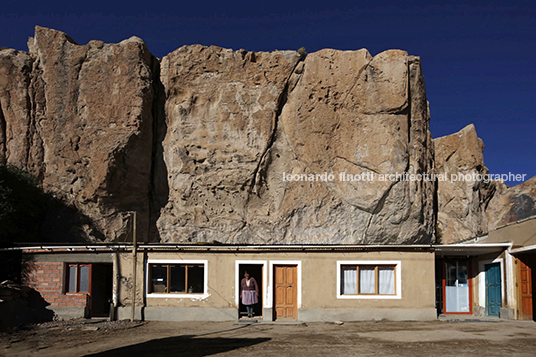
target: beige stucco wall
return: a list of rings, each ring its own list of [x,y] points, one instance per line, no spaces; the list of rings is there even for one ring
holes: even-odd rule
[[[137,304],[143,304],[148,307],[177,307],[236,308],[236,292],[237,276],[235,260],[265,261],[268,270],[271,261],[301,261],[301,305],[300,309],[365,309],[370,308],[435,309],[434,256],[432,252],[409,252],[383,251],[381,252],[271,252],[256,253],[222,252],[139,252],[138,257],[137,285],[138,295]],[[402,290],[400,299],[337,299],[337,261],[354,261],[352,260],[381,261],[401,261],[400,269]],[[208,294],[202,298],[190,298],[184,295],[176,296],[171,294],[165,298],[155,298],[145,293],[147,275],[145,271],[148,259],[169,260],[206,260],[208,269]],[[132,253],[125,253],[120,255],[116,271],[120,277],[119,290],[119,301],[124,305],[130,304],[132,269]],[[272,292],[269,274],[266,274],[268,279],[264,298],[265,306],[269,304]]]
[[[536,245],[536,218],[535,218],[524,221],[511,223],[494,231],[489,232],[488,237],[483,243],[495,243],[512,242],[514,247],[524,247],[532,245]]]

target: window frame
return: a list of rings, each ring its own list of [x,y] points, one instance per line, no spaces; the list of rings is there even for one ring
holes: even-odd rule
[[[390,260],[374,261],[370,260],[362,261],[364,260],[356,261],[337,261],[337,299],[401,299],[401,261],[397,260]],[[378,272],[380,267],[394,267],[395,279],[395,294],[379,294],[378,277]],[[375,289],[376,293],[359,293],[359,267],[375,267]],[[357,275],[358,278],[356,284],[357,294],[341,294],[341,281],[342,269],[349,266],[356,267]]]
[[[176,298],[180,299],[187,298],[199,299],[208,297],[208,285],[207,281],[208,275],[208,260],[170,260],[148,259],[146,265],[146,296],[149,298]],[[170,266],[174,265],[179,266],[203,266],[203,293],[188,293],[187,288],[187,279],[185,282],[185,292],[151,292],[152,288],[152,271],[150,267],[154,265],[167,265],[168,272],[166,286],[169,286],[170,280],[171,278],[169,272]],[[185,272],[187,278],[187,268]]]
[[[64,263],[64,279],[63,290],[64,294],[91,294],[92,276],[92,267],[91,263]],[[88,267],[88,287],[87,291],[80,291],[81,271],[81,267]],[[69,291],[70,279],[71,274],[69,269],[74,266],[76,267],[75,288],[74,292]]]

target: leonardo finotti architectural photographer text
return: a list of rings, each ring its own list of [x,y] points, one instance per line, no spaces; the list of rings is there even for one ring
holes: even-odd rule
[[[509,172],[508,174],[481,174],[473,173],[461,174],[463,173],[451,174],[444,173],[438,174],[430,174],[426,173],[418,174],[399,173],[379,174],[373,172],[369,172],[358,174],[350,174],[345,172],[335,173],[330,173],[326,172],[319,174],[294,174],[283,172],[283,181],[292,182],[290,181],[311,182],[332,182],[336,180],[343,182],[357,182],[361,181],[365,182],[382,181],[435,181],[444,182],[448,181],[453,182],[469,182],[480,181],[486,183],[493,181],[516,181],[521,182],[525,180],[526,174],[514,174]]]

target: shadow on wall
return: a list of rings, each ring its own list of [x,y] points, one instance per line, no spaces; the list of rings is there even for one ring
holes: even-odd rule
[[[536,204],[532,197],[525,194],[520,194],[522,195],[517,196],[513,199],[513,203],[510,212],[510,217],[509,221],[511,222],[516,221],[530,217],[536,215]]]
[[[149,237],[152,242],[161,242],[160,235],[157,226],[158,219],[160,218],[161,212],[168,202],[169,198],[168,172],[164,157],[164,152],[163,143],[167,132],[167,128],[165,112],[165,104],[166,98],[165,89],[160,79],[160,67],[158,59],[153,58],[152,70],[153,72],[153,81],[154,99],[152,108],[153,122],[153,142],[151,164],[151,184],[149,194],[150,213],[149,214]]]
[[[265,342],[270,341],[270,338],[195,338],[195,335],[185,335],[152,340],[137,344],[118,348],[85,356],[115,356],[158,356],[163,357],[170,356],[184,356],[197,357],[213,355],[251,346]]]
[[[26,172],[12,165],[6,164],[0,156],[0,247],[9,247],[18,242],[87,242],[90,235],[99,239],[104,239],[104,235],[96,228],[92,219],[82,214],[74,207],[44,191],[38,179]]]
[[[29,274],[36,269],[34,256],[26,253],[24,256],[20,250],[14,251],[0,251],[0,282],[9,281],[17,284],[21,284],[25,281],[29,281]]]
[[[21,263],[23,257],[21,251],[0,251],[0,282],[8,280],[17,283],[21,283]]]

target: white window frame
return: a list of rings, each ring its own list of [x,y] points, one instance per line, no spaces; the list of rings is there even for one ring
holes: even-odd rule
[[[401,283],[402,265],[400,260],[354,260],[352,261],[337,261],[337,299],[377,299],[375,300],[384,299],[402,299],[401,293],[402,287]],[[395,294],[391,295],[383,294],[373,294],[375,295],[361,294],[351,295],[341,294],[341,266],[347,266],[345,265],[368,266],[382,266],[386,265],[391,266],[395,266]]]
[[[208,260],[173,260],[165,259],[167,260],[157,259],[148,259],[146,265],[146,290],[145,288],[147,298],[156,298],[179,299],[203,299],[209,297],[208,290]],[[150,274],[149,270],[151,264],[174,264],[178,265],[197,264],[203,264],[204,270],[204,281],[203,292],[202,294],[178,293],[149,293],[147,292],[150,285],[149,278]]]

